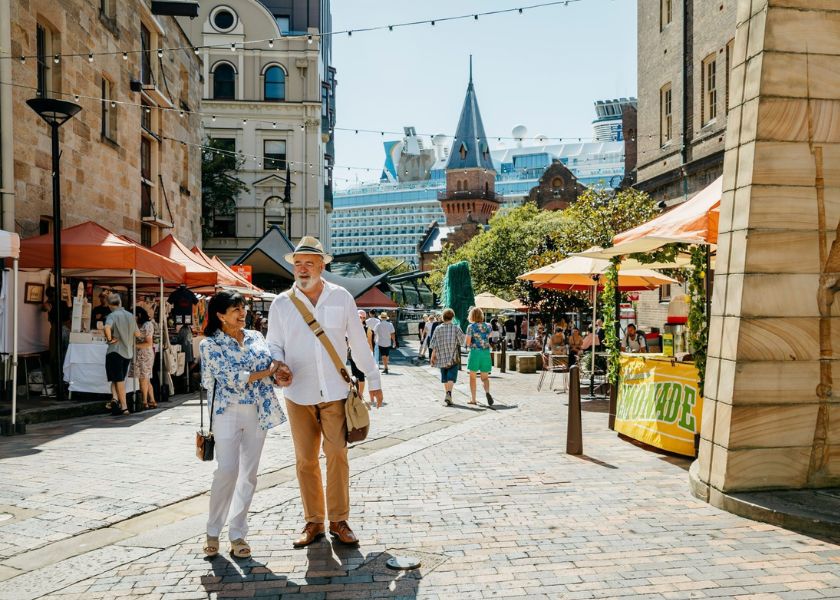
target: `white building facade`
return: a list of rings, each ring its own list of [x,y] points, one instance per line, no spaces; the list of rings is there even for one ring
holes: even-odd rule
[[[273,225],[277,225],[295,240],[307,235],[323,237],[331,204],[332,131],[335,115],[335,71],[330,67],[329,44],[326,37],[323,42],[318,34],[330,25],[328,1],[307,9],[308,3],[247,0],[221,0],[217,2],[202,2],[198,19],[183,21],[184,28],[189,28],[203,58],[203,83],[202,120],[206,143],[236,154],[240,165],[237,177],[246,184],[247,190],[237,196],[235,213],[211,215],[212,235],[204,239],[204,250],[230,262],[243,253]]]

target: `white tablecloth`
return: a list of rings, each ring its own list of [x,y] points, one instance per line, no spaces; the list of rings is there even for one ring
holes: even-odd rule
[[[94,342],[95,343],[70,343],[64,360],[64,378],[69,384],[69,392],[83,392],[107,394],[111,393],[110,384],[107,380],[105,365],[105,359],[107,344]],[[128,377],[125,383],[127,392],[134,391],[134,380]]]

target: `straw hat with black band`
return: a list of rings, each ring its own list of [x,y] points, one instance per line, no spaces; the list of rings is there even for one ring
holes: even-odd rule
[[[299,242],[294,251],[285,255],[283,259],[292,264],[296,255],[317,255],[322,257],[326,265],[333,260],[333,256],[325,252],[322,244],[317,238],[310,236],[304,236]]]

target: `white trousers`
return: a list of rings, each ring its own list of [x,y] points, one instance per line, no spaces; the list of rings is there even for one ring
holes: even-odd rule
[[[247,515],[256,488],[259,463],[267,432],[259,427],[256,404],[246,405],[237,404],[228,406],[222,415],[214,415],[213,430],[215,441],[215,455],[217,464],[211,489],[207,535],[218,538],[226,520],[229,520],[229,539],[234,540],[246,537],[248,531]]]

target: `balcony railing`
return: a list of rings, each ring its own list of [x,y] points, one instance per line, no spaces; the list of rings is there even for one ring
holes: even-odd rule
[[[486,191],[482,189],[475,190],[466,190],[449,192],[445,190],[437,192],[438,200],[445,200],[449,199],[460,200],[469,200],[484,199],[502,202],[502,195],[492,191]]]

